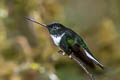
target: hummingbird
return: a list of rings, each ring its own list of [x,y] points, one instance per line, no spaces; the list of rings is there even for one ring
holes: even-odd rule
[[[95,58],[88,48],[86,44],[83,40],[77,33],[70,29],[66,27],[62,24],[55,22],[54,22],[50,24],[43,24],[38,22],[33,19],[26,17],[25,18],[25,19],[29,20],[47,28],[53,41],[55,45],[61,48],[61,50],[59,50],[64,52],[63,55],[69,55],[69,58],[71,58],[71,54],[75,56],[79,59],[85,64],[92,68],[96,67],[95,66],[95,64],[99,66],[100,68],[104,69],[103,65]]]

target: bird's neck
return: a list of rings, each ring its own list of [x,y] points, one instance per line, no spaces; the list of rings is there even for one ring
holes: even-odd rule
[[[56,46],[59,46],[60,42],[62,38],[65,34],[65,32],[61,34],[53,34],[55,35],[52,34],[50,35],[53,41]]]

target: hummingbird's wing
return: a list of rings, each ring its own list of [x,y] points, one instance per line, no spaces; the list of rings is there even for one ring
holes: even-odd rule
[[[90,59],[86,56],[85,52],[82,47],[83,46],[81,46],[78,44],[74,44],[71,48],[71,49],[75,56],[79,58],[81,60],[87,65],[92,68],[96,67],[94,65],[94,64],[91,59]]]
[[[71,31],[72,32],[68,33],[69,37],[68,37],[67,41],[71,49],[75,56],[82,60],[83,62],[93,68],[94,67],[94,63],[95,63],[100,67],[103,69],[103,65],[95,58],[89,50],[84,42],[80,36],[75,33]]]
[[[102,64],[99,62],[98,61],[98,60],[93,57],[95,56],[93,56],[84,49],[81,45],[77,44],[76,44],[71,47],[73,48],[71,48],[74,53],[78,58],[79,56],[79,60],[80,58],[84,63],[93,68],[94,68],[94,63],[95,63],[100,67],[103,69],[104,69]]]
[[[77,44],[80,46],[80,50],[83,50],[85,55],[93,62],[103,69],[104,69],[103,65],[94,57],[90,51],[85,43],[81,38],[80,36],[78,39],[79,43]]]

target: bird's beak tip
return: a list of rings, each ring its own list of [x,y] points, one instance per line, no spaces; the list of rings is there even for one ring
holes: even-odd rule
[[[43,24],[38,22],[31,18],[29,18],[25,16],[23,17],[28,20],[41,25],[42,26],[46,27],[47,29],[47,24]]]

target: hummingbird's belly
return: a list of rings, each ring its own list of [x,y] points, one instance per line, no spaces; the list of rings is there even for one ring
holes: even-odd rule
[[[54,35],[51,35],[51,37],[53,41],[56,46],[59,46],[61,40],[65,33],[62,34],[58,36]]]

